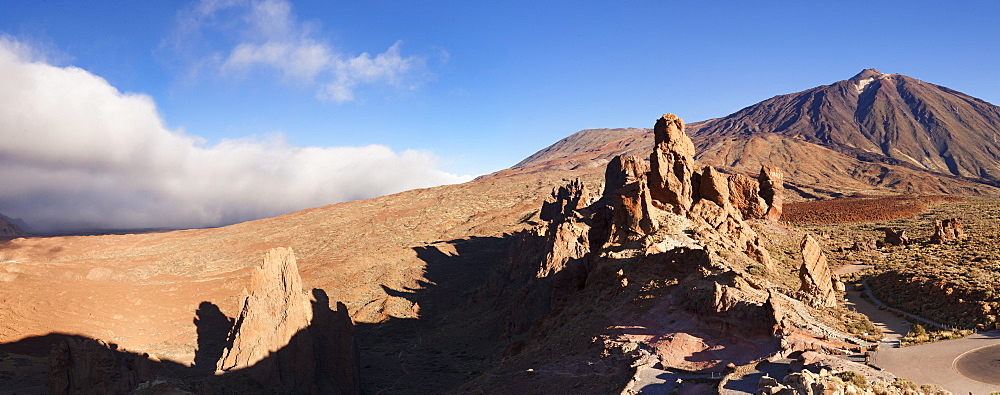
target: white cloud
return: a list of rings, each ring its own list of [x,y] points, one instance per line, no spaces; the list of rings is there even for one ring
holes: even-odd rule
[[[0,214],[22,218],[39,231],[93,228],[193,227],[218,225],[274,215],[335,202],[382,195],[413,188],[459,182],[469,179],[440,171],[432,153],[410,150],[399,152],[377,145],[357,147],[297,147],[288,144],[278,136],[263,140],[253,138],[223,141],[210,147],[200,138],[166,128],[150,96],[120,92],[105,80],[79,68],[53,66],[31,57],[31,49],[8,38],[0,38],[0,73],[6,80],[0,87],[0,189]],[[377,70],[379,56],[368,60]]]
[[[223,49],[213,48],[191,60],[191,68],[199,73],[212,68],[224,76],[235,78],[245,78],[253,72],[272,72],[284,81],[317,86],[317,98],[339,102],[353,101],[359,88],[366,85],[386,85],[400,87],[417,86],[420,73],[425,67],[425,57],[400,55],[401,42],[397,41],[384,52],[373,56],[367,52],[356,55],[341,52],[317,34],[318,25],[300,22],[293,13],[291,5],[287,0],[203,0],[179,14],[177,28],[171,45],[176,52],[188,51],[198,43],[223,47]],[[203,39],[206,33],[214,34],[214,41]]]

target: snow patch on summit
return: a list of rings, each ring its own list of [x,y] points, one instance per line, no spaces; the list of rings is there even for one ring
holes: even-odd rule
[[[868,78],[857,81],[855,85],[858,93],[862,93],[867,86],[876,79],[873,77],[869,77],[871,78]]]

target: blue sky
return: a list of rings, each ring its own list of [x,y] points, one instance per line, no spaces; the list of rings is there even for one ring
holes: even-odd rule
[[[379,144],[397,153],[413,149],[430,155],[438,170],[455,175],[478,175],[502,169],[582,128],[649,127],[660,114],[671,111],[691,122],[722,116],[767,98],[849,78],[863,68],[873,67],[887,73],[902,73],[1000,104],[1000,29],[996,24],[1000,3],[985,1],[957,2],[681,2],[649,1],[455,2],[227,0],[183,1],[11,1],[5,2],[0,31],[6,39],[31,48],[33,60],[60,67],[76,67],[101,78],[119,91],[148,95],[167,129],[200,139],[208,147],[231,138],[269,141],[279,134],[291,147],[358,147]]]

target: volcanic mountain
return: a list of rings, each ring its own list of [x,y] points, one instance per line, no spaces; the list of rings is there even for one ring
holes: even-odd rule
[[[881,192],[987,194],[1000,193],[1000,107],[951,89],[898,74],[884,74],[874,69],[866,69],[849,79],[795,93],[776,96],[724,117],[691,124],[688,129],[699,153],[697,160],[729,172],[753,173],[763,164],[780,165],[796,184],[787,185],[804,197],[838,196],[847,193],[877,193]],[[514,166],[513,171],[530,171],[546,168],[562,169],[598,166],[618,154],[634,154],[637,148],[648,145],[652,135],[648,129],[603,129],[578,132]]]

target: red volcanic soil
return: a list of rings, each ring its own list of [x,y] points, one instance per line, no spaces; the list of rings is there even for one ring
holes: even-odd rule
[[[942,196],[930,196],[900,195],[898,196],[869,198],[865,197],[790,203],[785,203],[782,220],[795,224],[808,223],[842,223],[880,221],[910,217],[919,213],[926,208],[929,203],[940,201],[961,201],[961,198]]]

